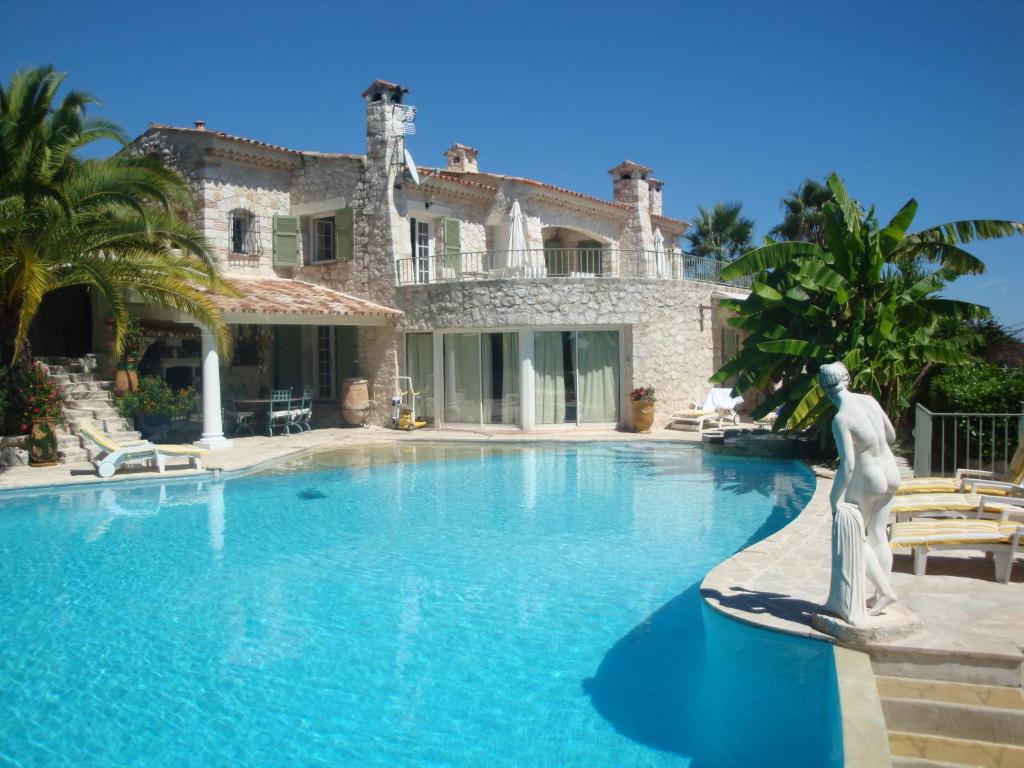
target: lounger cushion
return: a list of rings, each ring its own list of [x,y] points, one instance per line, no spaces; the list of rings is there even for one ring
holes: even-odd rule
[[[894,524],[891,529],[890,542],[892,549],[923,545],[949,545],[1008,542],[1021,524],[1011,521],[1003,522],[981,519],[968,519],[966,520],[919,520]]]
[[[181,456],[192,456],[203,457],[208,455],[209,451],[192,446],[182,445],[160,445],[152,446],[161,453],[166,455]]]
[[[897,490],[897,494],[927,493],[954,493],[960,490],[961,483],[953,478],[939,477],[921,477],[902,482]]]
[[[959,494],[941,493],[920,493],[916,494],[897,495],[893,500],[891,509],[892,513],[901,514],[916,512],[972,512],[979,508],[980,496],[972,493]],[[1019,506],[994,502],[986,502],[985,510],[995,512],[1001,512],[1007,508],[1020,510]]]
[[[709,416],[716,416],[718,411],[712,411],[696,409],[697,410],[687,410],[678,412],[672,415],[672,419],[698,419]]]

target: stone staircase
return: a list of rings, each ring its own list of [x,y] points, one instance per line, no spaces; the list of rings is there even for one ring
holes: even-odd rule
[[[1024,766],[1024,691],[1017,687],[883,675],[876,675],[876,682],[888,729],[892,763],[895,768],[943,768]]]
[[[86,361],[80,358],[46,358],[42,361],[48,366],[51,376],[61,388],[64,396],[67,427],[58,428],[58,444],[62,462],[67,463],[91,461],[99,452],[91,443],[78,435],[78,425],[84,419],[89,419],[119,442],[137,441],[141,437],[139,432],[132,430],[129,422],[118,414],[112,400],[113,381],[99,380]]]

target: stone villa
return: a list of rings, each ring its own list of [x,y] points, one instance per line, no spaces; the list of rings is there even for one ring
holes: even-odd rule
[[[155,340],[143,366],[181,384],[204,380],[204,445],[226,444],[220,415],[222,386],[255,396],[277,387],[314,387],[316,421],[336,422],[342,380],[359,375],[369,381],[375,423],[386,423],[398,375],[409,375],[421,395],[416,407],[434,425],[536,430],[591,425],[629,425],[628,391],[638,385],[657,387],[659,420],[707,394],[709,376],[737,347],[737,333],[726,326],[719,299],[745,295],[745,290],[719,282],[720,263],[682,253],[679,241],[688,224],[662,213],[662,186],[648,167],[626,160],[612,168],[612,199],[600,199],[539,181],[480,170],[476,148],[453,143],[445,167],[414,167],[406,150],[416,110],[405,103],[406,88],[379,79],[366,88],[366,154],[298,151],[208,129],[200,120],[192,128],[154,124],[132,144],[133,151],[156,153],[191,179],[200,201],[195,222],[221,260],[240,297],[218,299],[235,339],[232,360],[219,360],[211,337],[182,317],[141,305],[133,308]],[[91,311],[92,338],[100,339],[104,317],[94,301]]]

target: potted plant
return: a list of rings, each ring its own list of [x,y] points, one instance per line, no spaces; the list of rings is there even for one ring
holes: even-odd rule
[[[15,389],[15,396],[22,400],[24,407],[21,431],[29,433],[29,462],[31,466],[53,466],[59,461],[57,426],[66,424],[63,409],[63,397],[58,385],[49,375],[47,368],[38,361],[34,361],[24,378],[21,386]]]
[[[124,336],[123,353],[116,366],[114,388],[115,393],[120,394],[137,391],[139,384],[137,374],[137,368],[138,362],[146,348],[146,341],[136,320],[128,317]]]
[[[654,415],[655,391],[652,386],[635,388],[629,393],[632,406],[633,427],[635,432],[649,432],[653,423]]]
[[[173,418],[186,416],[195,409],[197,401],[197,393],[193,387],[174,391],[162,378],[155,376],[143,376],[135,390],[122,393],[115,399],[115,404],[120,415],[132,418],[136,427],[145,439],[154,441],[165,440]]]

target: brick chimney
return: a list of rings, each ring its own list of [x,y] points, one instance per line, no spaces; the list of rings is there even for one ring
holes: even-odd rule
[[[478,173],[478,166],[477,162],[478,152],[476,148],[454,143],[451,148],[444,153],[447,161],[447,170]]]

